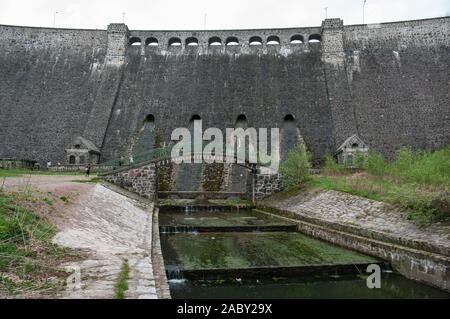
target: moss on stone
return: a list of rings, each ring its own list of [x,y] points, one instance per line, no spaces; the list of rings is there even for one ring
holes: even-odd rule
[[[162,166],[158,167],[157,172],[157,190],[160,191],[169,191],[170,187],[172,170],[173,169],[173,165],[174,164],[170,163],[169,164]]]
[[[220,163],[211,163],[213,164],[209,164],[205,165],[204,169],[204,173],[202,181],[202,187],[204,191],[220,191],[223,180],[224,170],[224,164]]]
[[[374,258],[346,249],[331,245],[322,241],[311,238],[296,232],[252,232],[248,233],[219,233],[181,234],[170,235],[167,242],[177,255],[167,258],[166,263],[174,263],[181,268],[195,270],[217,268],[242,268],[271,266],[278,267],[335,264],[346,264],[378,262]]]

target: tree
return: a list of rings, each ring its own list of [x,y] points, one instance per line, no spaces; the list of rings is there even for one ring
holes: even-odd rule
[[[280,166],[280,170],[283,188],[287,190],[295,189],[300,188],[310,179],[311,157],[310,153],[307,150],[305,145],[301,143],[292,148],[288,153],[286,160],[282,162]]]

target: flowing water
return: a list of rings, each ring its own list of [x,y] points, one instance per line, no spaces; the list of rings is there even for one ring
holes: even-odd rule
[[[407,279],[397,274],[383,272],[381,289],[370,289],[366,287],[367,265],[377,263],[389,272],[389,267],[378,259],[312,238],[295,231],[295,224],[275,216],[248,210],[238,210],[221,207],[200,207],[191,206],[182,208],[172,207],[161,207],[159,216],[162,248],[166,270],[173,298],[448,298],[449,294],[442,291]]]

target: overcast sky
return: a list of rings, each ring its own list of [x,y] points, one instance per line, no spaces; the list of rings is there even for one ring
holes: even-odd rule
[[[122,22],[124,12],[125,22],[130,29],[156,30],[165,29],[204,29],[206,13],[206,29],[265,28],[308,26],[320,25],[325,16],[325,7],[327,7],[328,17],[338,17],[343,19],[345,24],[358,24],[362,22],[364,0],[175,0],[124,0],[120,1],[104,0],[0,0],[0,24],[53,27],[55,12],[57,12],[55,22],[56,27],[106,29],[107,24],[113,22]],[[450,15],[450,0],[367,0],[365,8],[366,23],[373,23],[444,16]]]

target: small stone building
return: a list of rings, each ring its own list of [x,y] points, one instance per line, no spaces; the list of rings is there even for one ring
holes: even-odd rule
[[[356,153],[358,152],[363,155],[367,154],[369,150],[368,146],[355,134],[350,137],[343,142],[341,146],[337,149],[336,156],[337,154],[338,163],[345,165],[349,167],[354,167],[354,161]]]
[[[72,143],[68,149],[66,149],[66,157],[67,165],[84,165],[88,163],[97,164],[99,160],[100,154],[101,154],[98,148],[90,141],[80,136],[79,136],[74,139]]]

